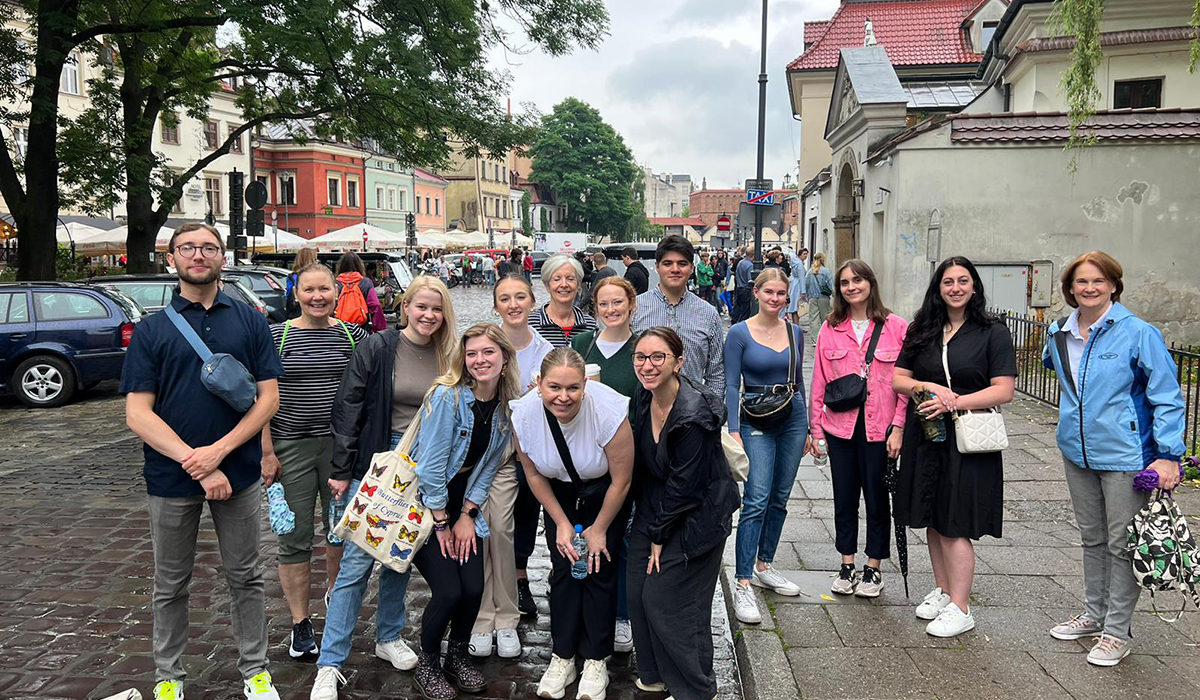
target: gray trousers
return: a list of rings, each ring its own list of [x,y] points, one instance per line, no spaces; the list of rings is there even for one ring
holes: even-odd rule
[[[172,498],[148,496],[148,504],[155,568],[153,599],[153,651],[156,667],[156,680],[182,680],[186,675],[181,661],[188,639],[189,628],[188,609],[189,585],[193,573],[198,531],[205,500],[203,496]],[[213,520],[224,572],[232,595],[232,630],[239,649],[238,670],[245,679],[267,669],[267,641],[263,571],[259,555],[260,509],[262,494],[261,482],[233,494],[227,501],[207,501]]]
[[[1086,606],[1085,618],[1101,624],[1105,633],[1123,639],[1131,638],[1131,619],[1142,589],[1133,575],[1130,558],[1125,549],[1127,538],[1126,528],[1133,516],[1148,503],[1149,494],[1133,490],[1133,482],[1137,472],[1100,471],[1082,468],[1064,458],[1065,476],[1080,532],[1083,554]]]

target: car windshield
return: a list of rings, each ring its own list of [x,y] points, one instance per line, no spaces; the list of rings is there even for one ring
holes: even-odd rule
[[[145,309],[139,304],[123,292],[110,286],[105,289],[105,293],[129,316],[131,320],[135,321],[146,315]]]

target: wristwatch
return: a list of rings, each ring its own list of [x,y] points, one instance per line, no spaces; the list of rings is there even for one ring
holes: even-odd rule
[[[476,519],[480,512],[478,507],[471,507],[466,511],[466,515],[473,520]]]

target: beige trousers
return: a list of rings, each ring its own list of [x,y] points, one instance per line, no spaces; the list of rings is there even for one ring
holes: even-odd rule
[[[514,544],[514,511],[518,493],[517,469],[519,469],[515,454],[501,465],[490,488],[488,500],[482,511],[491,533],[483,542],[484,558],[484,588],[479,612],[473,630],[474,634],[488,634],[498,629],[517,628],[520,618],[518,604]]]

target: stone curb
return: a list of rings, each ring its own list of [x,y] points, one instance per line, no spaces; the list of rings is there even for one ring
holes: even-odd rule
[[[780,700],[784,698],[802,698],[784,649],[782,640],[776,632],[768,610],[763,625],[745,625],[736,619],[733,606],[733,576],[731,567],[725,566],[720,577],[727,617],[734,639],[735,654],[738,671],[741,677],[743,700]],[[761,610],[766,610],[765,602],[756,591]],[[772,626],[765,626],[769,620]]]

